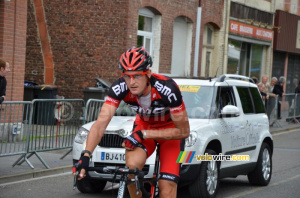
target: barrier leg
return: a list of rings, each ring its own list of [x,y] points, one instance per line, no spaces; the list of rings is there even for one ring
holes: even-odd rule
[[[34,168],[34,167],[30,162],[26,156],[26,154],[23,154],[12,166],[14,167],[16,165],[20,165],[25,161],[33,170]],[[24,158],[19,164],[18,162],[23,158]],[[32,153],[29,155],[32,156]]]
[[[34,152],[34,153],[37,157],[47,169],[51,169],[50,168],[48,165],[37,152]]]
[[[28,159],[28,157],[27,159],[25,155],[25,158],[24,158],[27,164],[33,169],[34,169],[34,167],[30,162]]]
[[[71,151],[72,153],[72,149],[71,149],[59,159],[61,159],[61,160],[65,158]]]
[[[26,156],[26,154],[24,154],[12,165],[14,168],[15,164],[16,166],[17,164],[20,160]]]
[[[29,153],[31,154],[27,157],[26,158],[26,153],[24,159],[22,161],[17,164],[18,165],[22,165],[20,164],[25,163],[23,162],[27,160],[25,159],[29,159],[34,153]]]

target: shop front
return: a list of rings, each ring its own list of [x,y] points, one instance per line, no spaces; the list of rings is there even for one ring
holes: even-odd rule
[[[261,76],[268,72],[268,66],[267,63],[269,58],[268,53],[270,49],[272,42],[273,36],[273,32],[269,25],[263,25],[267,27],[262,27],[261,23],[253,21],[249,21],[241,22],[233,20],[230,20],[229,27],[228,47],[227,66],[227,73],[234,74],[238,74],[251,77],[256,77],[257,79],[261,79]]]

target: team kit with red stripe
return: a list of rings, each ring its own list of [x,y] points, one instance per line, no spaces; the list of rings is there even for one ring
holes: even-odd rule
[[[105,103],[113,106],[118,107],[122,100],[127,103],[129,107],[133,109],[137,113],[133,128],[133,133],[144,130],[157,129],[155,130],[170,128],[174,128],[175,126],[171,118],[170,113],[179,113],[185,110],[185,106],[183,102],[181,93],[176,83],[171,78],[161,75],[152,73],[148,83],[151,85],[151,91],[149,95],[141,97],[132,94],[128,88],[123,77],[121,77],[112,84],[107,97]],[[177,183],[179,179],[179,173],[180,163],[175,163],[181,150],[181,144],[182,140],[161,140],[145,139],[139,147],[144,149],[148,157],[153,153],[156,147],[156,143],[158,143],[160,147],[160,174],[159,179],[163,179],[176,182]],[[151,95],[150,106],[145,108],[143,104],[144,100],[148,100]]]

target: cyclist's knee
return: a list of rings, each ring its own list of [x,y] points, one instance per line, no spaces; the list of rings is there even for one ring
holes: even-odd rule
[[[164,180],[160,180],[159,183],[159,189],[160,197],[164,198],[171,197],[169,198],[173,197],[176,197],[177,191],[177,184],[175,182]]]
[[[126,165],[129,169],[133,169],[138,168],[139,170],[143,170],[142,169],[144,165],[144,163],[139,163],[135,161],[129,160],[127,162],[126,160]]]

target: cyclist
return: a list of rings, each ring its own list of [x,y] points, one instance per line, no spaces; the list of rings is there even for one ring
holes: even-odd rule
[[[102,108],[97,120],[92,126],[87,138],[86,146],[86,150],[83,151],[81,159],[83,168],[79,175],[79,180],[85,177],[85,171],[88,167],[89,161],[91,154],[100,141],[108,124],[115,113],[117,108],[122,100],[128,104],[137,113],[133,128],[133,133],[125,139],[122,145],[126,150],[126,166],[131,169],[138,168],[142,170],[147,158],[153,153],[156,147],[157,142],[160,146],[160,173],[158,177],[159,181],[159,189],[160,197],[176,197],[177,191],[177,183],[179,179],[179,172],[180,164],[176,163],[178,157],[181,149],[180,146],[181,140],[189,136],[189,125],[187,113],[183,102],[181,93],[177,85],[172,79],[162,75],[151,73],[152,59],[148,52],[145,51],[144,47],[138,48],[133,47],[129,49],[120,56],[119,67],[122,71],[122,76],[114,82],[110,88],[106,101]],[[128,189],[131,197],[136,197],[135,186],[133,182],[132,184],[128,184]]]

